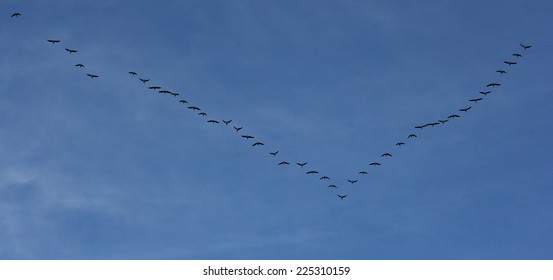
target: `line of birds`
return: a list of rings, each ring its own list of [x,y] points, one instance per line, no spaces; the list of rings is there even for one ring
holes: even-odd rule
[[[462,117],[457,114],[451,114],[445,118],[424,124],[414,126],[415,129],[423,130],[427,127],[434,127],[438,125],[443,125],[451,120]],[[147,89],[155,91],[161,94],[176,97],[181,94],[163,88],[154,84],[153,86],[147,86]],[[189,101],[185,99],[181,99],[177,101],[185,106],[192,111],[198,111],[199,116],[204,117],[209,115],[199,107],[194,105],[190,105]],[[206,123],[215,124],[220,124],[221,121],[226,127],[234,121],[231,119],[208,119]],[[242,138],[248,140],[256,138],[255,136],[239,133],[245,127],[233,125],[234,130]],[[484,99],[484,97],[491,93],[492,90],[478,92],[484,96],[470,99],[468,101],[475,104]],[[150,84],[150,78],[139,77],[138,79],[143,85]],[[493,82],[486,85],[486,88],[493,88],[501,86],[501,83]],[[505,59],[504,64],[509,66],[516,65],[518,62]],[[58,39],[49,39],[46,41],[55,45],[63,42]],[[264,142],[256,141],[250,146],[254,147],[265,146]],[[278,166],[290,165],[290,161],[282,160],[277,163]],[[458,111],[466,113],[471,109],[473,105],[461,108]],[[345,180],[352,185],[360,181],[357,178],[353,179],[351,178]],[[374,167],[383,165],[376,160],[367,165]],[[320,172],[316,170],[309,170],[304,173],[310,175],[319,174]],[[325,175],[321,175],[318,180],[323,181],[331,180],[331,178]],[[303,169],[308,163],[307,162],[296,162],[296,165]],[[69,48],[64,48],[70,55],[78,52],[77,50]],[[88,73],[85,75],[92,79],[99,78],[97,74]],[[275,158],[281,151],[278,150],[267,153]],[[392,153],[385,152],[379,157],[386,158],[392,157]],[[414,133],[409,133],[406,139],[411,139],[419,137]],[[340,201],[347,197],[347,194],[336,194]],[[495,71],[501,75],[507,74],[506,70],[500,69]],[[335,184],[329,184],[328,189],[338,189],[339,187]],[[399,147],[407,144],[403,141],[399,141],[394,144]],[[513,53],[511,57],[519,58],[524,57],[519,53]],[[362,170],[357,172],[358,175],[367,175],[368,171]],[[533,46],[520,44],[524,51]],[[128,74],[134,77],[139,75],[134,71],[129,71]],[[21,13],[15,12],[10,17],[21,17]],[[74,66],[80,68],[85,68],[85,64],[79,63]]]

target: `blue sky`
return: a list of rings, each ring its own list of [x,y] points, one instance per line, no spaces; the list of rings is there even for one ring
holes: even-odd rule
[[[0,124],[0,259],[551,259],[553,243],[553,114],[553,43],[552,2],[548,1],[81,1],[1,1]],[[503,83],[466,113],[459,112],[491,82]],[[414,126],[436,121],[456,112],[463,117],[419,132]],[[176,101],[183,97],[209,114],[203,118]],[[243,126],[242,134],[227,126],[205,122],[209,119],[233,119],[232,125]],[[181,94],[178,99],[146,89],[153,84]],[[253,147],[240,134],[252,135],[266,146]],[[60,44],[49,44],[46,39],[62,39]],[[524,54],[519,60],[510,56],[515,51]],[[393,158],[381,159],[383,152],[393,153]],[[534,45],[524,52],[519,43]],[[509,68],[503,60],[519,61]],[[318,170],[321,174],[305,175],[307,170]],[[502,76],[494,72],[499,68],[509,72]],[[310,162],[301,170],[295,162]],[[18,19],[9,17],[15,11],[22,13]],[[144,86],[137,77],[151,79]],[[400,140],[407,143],[400,148],[393,145]],[[329,176],[329,182],[321,181],[318,175]],[[370,167],[372,161],[380,161],[382,166]],[[292,165],[277,166],[284,159]],[[101,76],[91,80],[85,73]],[[63,48],[77,49],[70,55]],[[275,158],[267,153],[280,150]],[[349,195],[341,201],[336,194]],[[345,179],[359,179],[355,185]],[[417,139],[405,138],[415,132]],[[127,71],[140,73],[132,78]]]

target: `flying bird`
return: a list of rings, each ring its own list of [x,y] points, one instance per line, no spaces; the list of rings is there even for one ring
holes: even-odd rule
[[[227,125],[232,122],[232,120],[228,120],[228,121],[223,120],[222,120],[224,124],[225,122],[225,125]]]
[[[369,174],[365,171],[361,171],[359,172],[358,173],[358,174],[365,175]]]
[[[183,99],[182,99],[177,102],[183,103],[184,104],[189,102]]]
[[[240,137],[247,139],[252,139],[255,137],[248,135],[243,135]]]
[[[14,17],[20,17],[21,15],[21,13],[17,12],[16,12],[11,15],[12,19]]]
[[[448,119],[460,118],[460,116],[455,114],[448,116]]]
[[[346,180],[352,184],[356,183],[357,181],[358,183],[358,180],[354,180],[348,179]]]
[[[131,71],[127,73],[131,74],[129,75],[136,76],[137,74],[137,73],[133,71]]]
[[[522,57],[522,55],[518,53],[514,53],[514,54],[511,55],[518,58]]]
[[[331,179],[327,176],[324,176],[320,177],[320,180],[327,180]]]
[[[216,124],[215,123],[219,124],[219,121],[215,120],[208,120],[207,122],[212,123]]]
[[[516,62],[508,61],[504,61],[504,63],[509,65],[510,66],[518,63]]]
[[[272,155],[272,156],[276,156],[279,152],[280,151],[274,151],[276,152],[272,152],[268,153]]]
[[[309,162],[305,162],[303,163],[296,163],[298,166],[303,167]]]
[[[520,44],[521,48],[522,46],[524,50],[525,50],[532,47],[531,45],[526,45]]]
[[[170,92],[169,94],[175,97],[179,95],[179,94],[174,92]]]
[[[484,98],[474,98],[476,99],[471,99],[468,101],[473,102],[477,103],[477,102],[482,100]]]
[[[201,113],[198,113],[198,115],[203,116],[207,116],[207,113],[203,112],[199,112]]]
[[[283,162],[278,163],[278,165],[289,165],[289,162],[285,161],[281,161]]]
[[[161,87],[157,86],[150,86],[149,89],[156,90],[161,89]]]
[[[389,153],[385,153],[380,156],[382,157],[391,157],[393,156]]]
[[[501,84],[497,83],[493,82],[495,83],[491,83],[486,86],[487,87],[492,87],[501,86]]]
[[[84,65],[82,64],[76,64],[75,67],[84,68]]]
[[[441,123],[444,124],[450,120],[445,119],[447,120],[437,120]]]
[[[498,70],[495,72],[502,74],[508,73],[506,71],[502,70]]]
[[[487,91],[483,92],[485,91],[481,91],[478,93],[485,95],[492,93],[490,92],[492,91]]]
[[[377,162],[373,162],[368,165],[372,166],[380,166],[381,164]]]
[[[259,142],[255,142],[254,144],[251,145],[254,146],[259,146],[264,145],[264,143],[257,141]]]
[[[77,50],[65,48],[65,50],[71,54],[72,53],[76,53],[77,51]]]
[[[426,127],[426,125],[422,126],[415,126],[415,128],[420,129],[424,129],[422,128]]]
[[[339,198],[343,200],[346,196],[347,198],[347,195],[337,195]]]
[[[320,172],[313,170],[309,171],[308,171],[305,173],[310,175],[313,174],[317,174]]]
[[[233,127],[236,131],[237,132],[241,130],[242,128],[243,130],[243,127],[239,127],[233,126]]]
[[[93,74],[85,74],[88,76],[92,78],[92,79],[97,78],[100,76]]]
[[[473,107],[467,107],[465,108],[459,109],[459,111],[461,111],[466,112],[472,108]]]
[[[428,123],[427,125],[434,127],[435,125],[439,125],[440,124],[435,122],[433,123]]]
[[[54,39],[51,39],[47,40],[47,41],[53,44],[55,44],[60,42],[62,41]]]
[[[337,186],[333,184],[332,184],[327,187],[331,188],[337,188]]]
[[[189,106],[188,109],[195,110],[202,110],[198,107],[194,106]]]
[[[139,80],[145,84],[146,82],[151,81],[149,79],[145,79],[139,78]]]
[[[166,94],[173,93],[171,91],[165,90],[161,90],[157,92],[160,92],[158,93]]]
[[[403,142],[399,142],[394,145],[400,146],[406,144]]]
[[[418,136],[415,134],[412,134],[408,135],[408,138],[415,138]]]

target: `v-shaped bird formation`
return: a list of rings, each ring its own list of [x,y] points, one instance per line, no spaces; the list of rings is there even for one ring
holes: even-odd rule
[[[337,191],[336,197],[340,200],[344,200],[348,195],[342,189],[339,182],[326,183],[332,181],[331,177],[325,175],[321,175],[318,170],[310,168],[305,171],[305,167],[310,162],[304,161],[291,161],[280,154],[280,150],[273,149],[266,154],[274,158],[279,158],[274,164],[280,168],[284,168],[291,165],[290,162],[296,163],[295,166],[304,170],[306,175],[311,176],[318,174],[318,181],[323,182],[328,189],[333,189]],[[467,100],[471,106],[464,106],[458,109],[458,114],[451,114],[435,120],[414,126],[414,128],[420,131],[438,126],[445,125],[467,113],[479,102],[484,100],[487,95],[492,93],[492,90],[487,89],[486,91],[479,91],[480,97],[474,96]],[[370,161],[366,167],[375,168],[380,166],[392,158],[395,153],[400,151],[403,147],[412,141],[416,141],[418,135],[412,132],[406,133],[405,140],[400,140],[395,143],[396,148],[393,152],[387,151],[383,152],[380,157],[384,161]],[[176,97],[181,95],[179,93],[166,89],[162,86],[158,85],[151,85],[151,79],[148,77],[140,77],[139,73],[130,68],[125,71],[132,77],[138,77],[138,82],[146,86],[145,90],[152,90],[164,96]],[[257,137],[243,132],[244,126],[238,126],[232,125],[235,134],[244,139],[244,141],[256,149],[266,146],[264,142],[259,141]],[[200,116],[200,121],[204,117],[208,116],[207,112],[203,111],[199,105],[195,104],[189,98],[176,100],[176,101],[183,104],[189,110],[193,112],[199,111],[197,115]],[[205,121],[211,125],[227,127],[230,123],[234,124],[237,122],[229,118],[219,119],[211,118]],[[502,62],[510,68],[520,62],[516,59],[521,59],[524,55],[514,52],[509,59]],[[48,38],[44,40],[55,47],[59,44],[65,44],[60,38]],[[361,180],[354,175],[344,180],[345,184],[350,183],[352,186]],[[78,50],[68,47],[62,47],[69,55],[78,55]],[[493,81],[484,86],[487,88],[492,88],[501,87],[500,83]],[[359,170],[355,170],[355,174],[364,176],[370,174],[363,167]],[[10,17],[18,19],[22,17],[21,12],[13,12]],[[92,79],[100,78],[100,75],[95,73],[84,74]],[[523,52],[532,47],[531,45],[523,44],[519,44]],[[505,69],[499,69],[495,71],[500,75],[504,75],[508,73]],[[86,68],[85,64],[79,63],[74,66],[80,69]]]

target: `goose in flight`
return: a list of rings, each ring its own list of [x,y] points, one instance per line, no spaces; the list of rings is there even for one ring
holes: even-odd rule
[[[404,142],[403,142],[399,142],[394,145],[401,146],[405,144]]]
[[[362,175],[366,175],[369,174],[365,171],[361,171],[359,172],[358,173],[358,174]]]
[[[372,166],[380,166],[381,164],[377,162],[373,162],[368,165]]]
[[[47,41],[53,44],[55,44],[61,42],[60,40],[54,39],[51,39],[47,40]]]
[[[231,120],[227,120],[229,121],[223,120],[222,120],[225,125],[227,125],[233,121]]]
[[[342,200],[346,197],[348,196],[346,195],[336,195]]]
[[[195,110],[202,110],[198,107],[194,106],[189,106],[188,109]]]
[[[219,121],[215,120],[209,120],[206,122],[211,123],[215,124],[215,123],[219,124]]]
[[[484,96],[491,93],[491,91],[480,91],[479,93],[484,95]]]
[[[441,123],[444,124],[450,120],[445,119],[447,120],[437,120]]]
[[[327,176],[324,176],[320,177],[320,180],[327,180],[331,179]]]
[[[72,53],[76,53],[77,51],[77,50],[66,48],[64,49],[71,54]]]
[[[460,118],[460,116],[455,114],[448,116],[448,119]]]
[[[526,45],[520,44],[521,48],[522,46],[524,50],[525,50],[532,47],[531,45]]]
[[[428,123],[427,125],[434,127],[435,126],[440,124],[435,122],[433,123]]]
[[[408,139],[411,138],[415,138],[418,136],[415,134],[410,134],[409,136],[408,134]]]
[[[243,130],[243,127],[239,127],[233,126],[233,127],[236,131],[237,132],[241,130],[242,128]]]
[[[248,139],[252,139],[255,137],[248,135],[241,135],[242,138]]]
[[[420,129],[422,129],[428,125],[419,126],[421,125],[418,126],[415,126],[415,128]]]
[[[313,174],[317,174],[320,172],[313,170],[309,171],[308,171],[305,173],[309,175]]]
[[[150,79],[146,79],[140,78],[138,79],[145,84],[146,82],[150,81]]]
[[[486,86],[487,87],[492,87],[501,86],[501,84],[497,83],[493,82],[495,83],[491,83]]]
[[[183,104],[187,103],[189,102],[183,99],[182,99],[177,102],[179,102]]]
[[[82,64],[76,64],[75,67],[84,68],[84,65]]]
[[[255,142],[254,144],[251,145],[254,146],[259,146],[264,145],[264,143],[257,141],[259,142]]]
[[[476,99],[471,99],[468,101],[473,102],[477,103],[479,101],[483,100],[483,98],[474,98]]]
[[[14,17],[20,17],[21,15],[21,13],[17,12],[16,12],[11,15],[12,19]]]
[[[329,188],[337,188],[337,186],[333,184],[332,184],[327,187]]]
[[[358,183],[358,180],[354,180],[348,179],[346,180],[352,184],[356,183],[357,181]]]
[[[100,76],[93,74],[85,74],[88,76],[92,78],[92,79],[97,78]]]
[[[173,92],[166,90],[161,90],[157,92],[164,94],[169,94]]]
[[[137,73],[133,71],[131,71],[127,73],[131,74],[129,75],[136,76],[137,74]]]
[[[168,93],[174,97],[178,96],[180,94],[173,92]]]
[[[382,154],[381,157],[392,157],[392,154],[385,152],[387,153]]]
[[[508,61],[504,61],[504,63],[509,65],[509,66],[517,64],[517,62]]]
[[[466,112],[472,108],[473,107],[467,107],[465,108],[459,109],[459,111],[461,111]]]
[[[290,163],[286,161],[281,161],[283,162],[278,163],[278,165],[289,165]]]
[[[198,113],[198,115],[203,116],[207,116],[207,113],[203,112],[199,112],[201,113]]]
[[[298,166],[303,167],[309,162],[305,162],[303,163],[296,163]]]
[[[495,72],[502,74],[508,73],[504,70],[498,70]]]
[[[157,86],[150,86],[149,89],[156,90],[161,89],[161,87]]]
[[[272,155],[272,156],[276,156],[279,152],[280,151],[274,151],[276,152],[272,152],[268,153]]]
[[[520,58],[522,57],[522,55],[518,53],[515,53],[511,55],[518,58]]]

